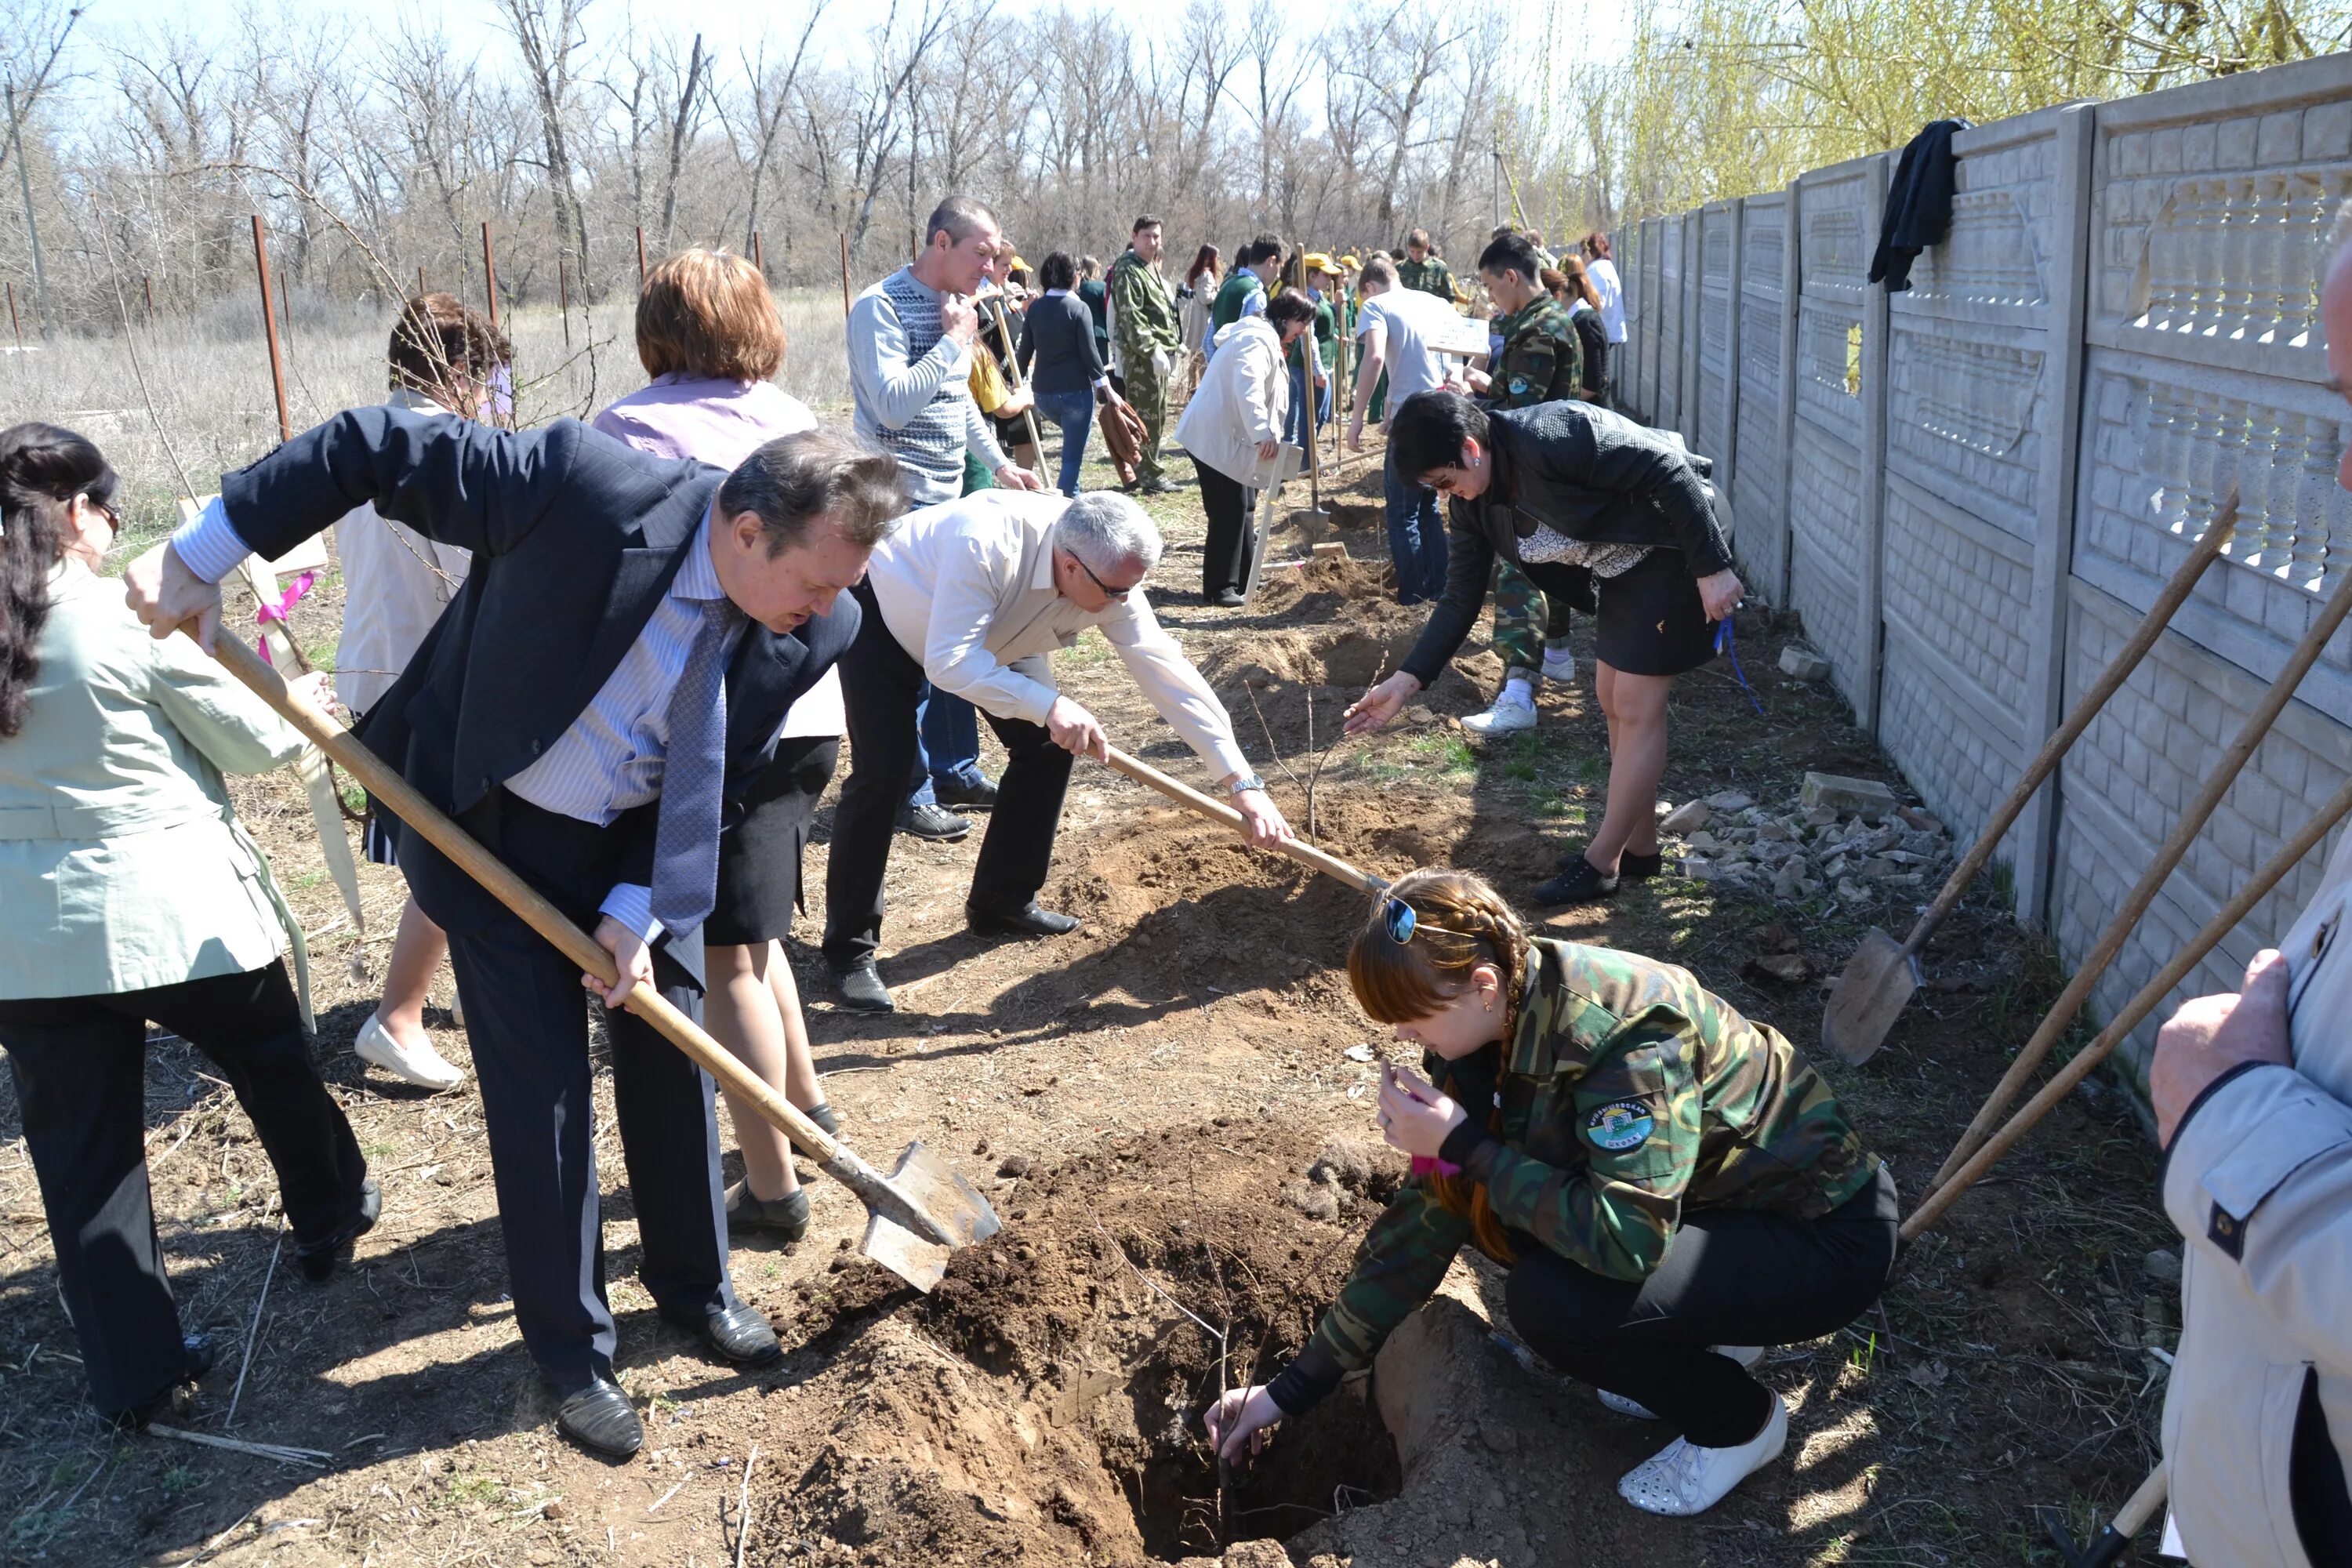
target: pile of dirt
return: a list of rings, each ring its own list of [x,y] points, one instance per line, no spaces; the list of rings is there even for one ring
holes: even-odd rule
[[[1395,597],[1394,570],[1390,563],[1340,555],[1312,555],[1302,567],[1268,569],[1249,608],[1257,615],[1289,624],[1326,620],[1338,604],[1349,601],[1386,601]]]
[[[829,1430],[777,1436],[788,1454],[807,1443],[814,1454],[777,1500],[789,1522],[772,1534],[770,1562],[836,1565],[1175,1562],[1247,1541],[1277,1540],[1395,1495],[1403,1482],[1395,1450],[1361,1387],[1289,1424],[1258,1463],[1221,1479],[1198,1417],[1222,1388],[1264,1380],[1299,1347],[1346,1273],[1353,1232],[1278,1203],[1279,1188],[1306,1175],[1361,1205],[1393,1191],[1402,1163],[1383,1149],[1316,1144],[1313,1133],[1223,1116],[1188,1131],[1115,1140],[1071,1164],[1003,1182],[994,1199],[1007,1224],[997,1237],[958,1254],[941,1285],[918,1306],[876,1325],[818,1376],[844,1391]]]

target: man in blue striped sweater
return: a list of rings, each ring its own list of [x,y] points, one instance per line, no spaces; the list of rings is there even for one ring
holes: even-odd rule
[[[973,300],[1000,250],[1011,256],[991,209],[971,197],[949,196],[929,216],[925,249],[915,261],[866,289],[852,305],[847,331],[856,431],[898,458],[914,507],[956,499],[963,490],[967,448],[1004,489],[1043,489],[1036,478],[1004,455],[969,389],[980,324]],[[927,699],[917,770],[898,826],[917,837],[949,842],[968,835],[971,823],[947,807],[992,805],[996,788],[979,770],[977,717],[960,698]]]

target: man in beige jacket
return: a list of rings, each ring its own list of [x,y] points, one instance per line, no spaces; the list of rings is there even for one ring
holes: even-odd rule
[[[2241,994],[2195,998],[2160,1030],[2149,1081],[2165,1154],[2165,1209],[2187,1239],[2183,1285],[2184,1330],[2164,1412],[2163,1435],[2175,1525],[2190,1562],[2203,1568],[2321,1568],[2352,1562],[2352,1497],[2347,1494],[2347,1447],[2352,1447],[2352,955],[2346,952],[2352,917],[2352,834],[2340,840],[2323,885],[2279,948],[2255,956]],[[2352,203],[2338,222],[2321,299],[2328,363],[2336,391],[2352,387]],[[2352,449],[2347,449],[2338,482],[2352,490]]]
[[[1151,611],[1141,588],[1161,552],[1161,537],[1139,504],[1112,491],[1076,498],[991,489],[912,512],[873,556],[866,579],[854,590],[865,612],[856,641],[841,665],[853,766],[837,810],[828,865],[824,952],[845,1006],[879,1013],[894,1006],[876,967],[891,826],[913,756],[916,699],[923,681],[974,703],[1009,753],[966,905],[971,928],[986,935],[1052,935],[1076,929],[1077,920],[1038,907],[1075,756],[1104,757],[1108,741],[1094,716],[1055,689],[1047,657],[1093,627],[1100,631],[1153,706],[1209,767],[1261,845],[1290,835],[1288,826],[1242,754],[1228,713]]]

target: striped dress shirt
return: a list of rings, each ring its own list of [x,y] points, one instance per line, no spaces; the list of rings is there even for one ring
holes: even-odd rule
[[[686,547],[688,555],[637,637],[586,709],[539,759],[506,781],[505,788],[534,806],[600,826],[609,825],[624,811],[659,798],[667,739],[668,703],[704,616],[699,605],[723,595],[709,546],[709,519],[708,513]],[[173,534],[172,543],[184,563],[199,577],[216,583],[249,552],[217,499]],[[612,889],[600,910],[649,941],[661,929],[650,913],[650,887],[625,883]],[[724,651],[730,658],[747,625],[739,615],[726,635]]]

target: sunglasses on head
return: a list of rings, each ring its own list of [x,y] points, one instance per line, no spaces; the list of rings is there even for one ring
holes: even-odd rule
[[[1418,930],[1455,937],[1465,941],[1478,940],[1470,934],[1423,921],[1413,908],[1401,898],[1391,896],[1385,900],[1382,910],[1383,928],[1390,940],[1401,946],[1408,944]]]

